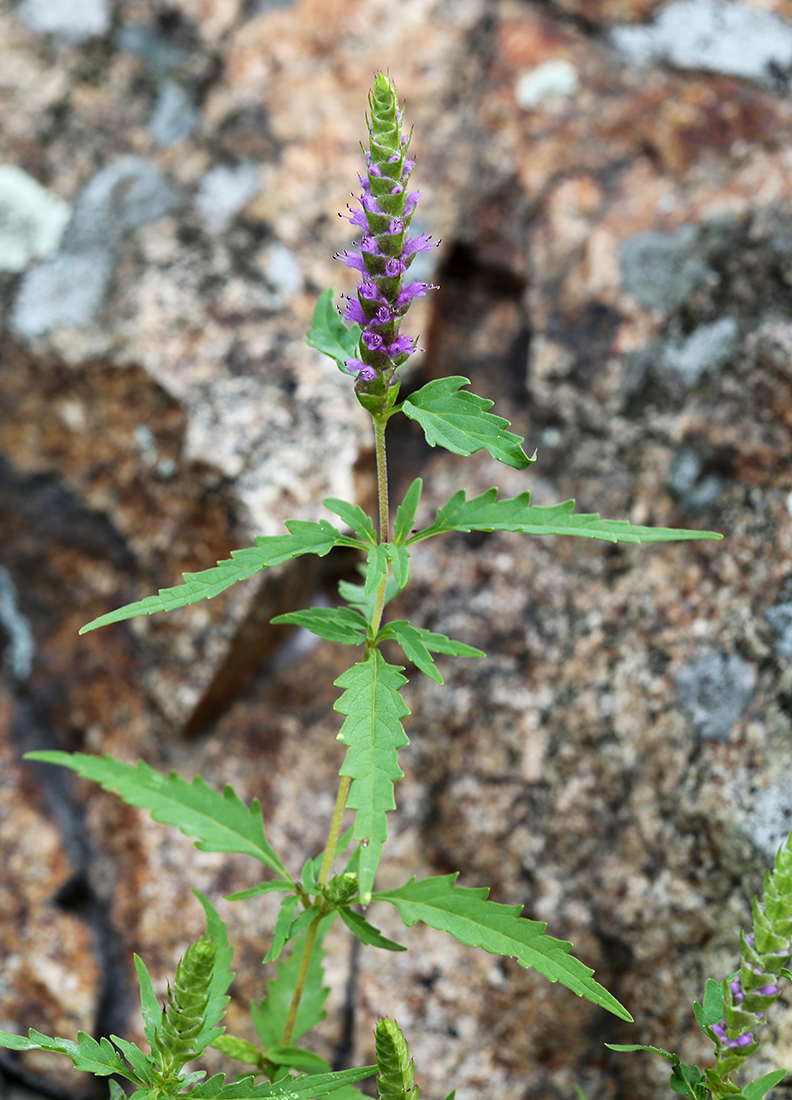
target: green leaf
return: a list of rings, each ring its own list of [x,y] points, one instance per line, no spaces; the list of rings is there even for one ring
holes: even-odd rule
[[[273,933],[273,941],[271,947],[262,960],[263,964],[275,961],[280,957],[283,949],[290,938],[289,934],[296,911],[299,899],[293,895],[285,898],[281,904]]]
[[[678,1056],[662,1049],[654,1046],[642,1044],[616,1044],[604,1043],[607,1048],[617,1052],[630,1052],[645,1051],[654,1053],[662,1056],[673,1063],[678,1061]]]
[[[77,1041],[49,1037],[31,1028],[27,1037],[0,1031],[0,1047],[21,1051],[28,1050],[43,1050],[66,1054],[72,1061],[76,1068],[100,1076],[118,1074],[138,1083],[135,1076],[124,1063],[120,1055],[108,1038],[104,1037],[98,1042],[82,1031],[78,1031]]]
[[[366,945],[372,946],[391,951],[406,951],[405,947],[387,938],[376,928],[369,923],[359,914],[349,909],[339,909],[341,918],[347,926],[360,941]]]
[[[390,623],[380,632],[379,638],[394,638],[402,648],[407,658],[411,661],[432,680],[439,684],[443,684],[443,679],[422,639],[420,629],[414,627],[407,621],[398,620]]]
[[[226,1033],[217,1037],[211,1045],[221,1053],[249,1065],[260,1067],[265,1059],[264,1052],[252,1043],[247,1040]]]
[[[122,1053],[133,1070],[137,1079],[149,1086],[153,1085],[156,1079],[158,1068],[154,1058],[147,1056],[133,1043],[115,1035],[110,1035],[111,1041]]]
[[[322,502],[329,510],[340,517],[355,533],[360,540],[365,543],[376,544],[377,540],[372,520],[360,507],[336,498],[327,498]]]
[[[410,712],[398,691],[406,681],[399,667],[389,665],[378,650],[372,650],[367,660],[357,663],[334,682],[346,690],[333,707],[346,717],[337,739],[349,747],[340,774],[353,779],[347,805],[356,811],[353,837],[363,843],[359,868],[361,902],[368,905],[383,844],[388,835],[386,813],[396,808],[392,784],[403,775],[397,760],[398,749],[409,743],[400,721]]]
[[[286,1100],[315,1100],[334,1093],[340,1088],[371,1076],[377,1071],[374,1065],[359,1068],[295,1078],[289,1077],[275,1083],[267,1082],[256,1085],[253,1077],[247,1077],[228,1085],[224,1085],[224,1076],[220,1074],[195,1086],[189,1094],[193,1100],[268,1100],[282,1097]]]
[[[297,625],[329,641],[350,645],[365,644],[368,622],[358,611],[346,607],[334,608],[313,607],[305,610],[283,614],[271,619],[272,624],[290,624]]]
[[[435,682],[443,684],[443,680],[431,656],[431,652],[440,652],[446,654],[470,657],[485,657],[482,651],[422,628],[417,628],[405,620],[395,620],[387,624],[378,634],[378,640],[384,638],[394,638],[401,646],[407,658]]]
[[[204,1022],[201,1031],[195,1041],[195,1050],[200,1051],[212,1042],[223,1029],[219,1027],[230,999],[226,993],[235,975],[229,970],[234,950],[229,944],[226,925],[206,897],[196,889],[192,890],[202,906],[206,915],[208,935],[215,948],[215,961],[212,973]]]
[[[520,917],[521,905],[505,905],[487,900],[488,888],[455,888],[457,873],[418,881],[414,879],[401,888],[374,894],[373,899],[387,901],[396,906],[405,924],[411,926],[420,920],[434,928],[448,932],[461,943],[481,947],[490,953],[515,958],[523,967],[536,969],[552,982],[559,981],[572,991],[626,1020],[633,1020],[626,1009],[606,990],[591,978],[593,971],[568,953],[572,944],[545,935],[546,924]]]
[[[356,324],[348,328],[333,305],[333,289],[329,288],[320,295],[312,315],[312,327],[305,339],[306,343],[335,360],[340,370],[345,374],[349,373],[344,364],[346,359],[358,356],[361,328]]]
[[[756,1081],[744,1086],[742,1090],[743,1094],[747,1100],[760,1100],[769,1090],[782,1081],[787,1074],[787,1070],[782,1069],[767,1074]]]
[[[387,556],[391,563],[394,577],[400,589],[404,589],[408,583],[409,575],[409,564],[410,554],[406,546],[400,544],[390,543],[385,543],[384,546]]]
[[[387,548],[385,544],[379,544],[369,549],[367,559],[367,569],[364,588],[364,595],[369,596],[375,594],[382,580],[387,575],[389,557]]]
[[[403,413],[421,425],[428,443],[433,447],[438,444],[456,454],[468,456],[485,449],[497,460],[515,469],[524,469],[535,460],[535,455],[529,459],[521,446],[522,438],[505,430],[510,422],[487,411],[495,403],[460,389],[471,382],[462,376],[452,376],[431,381],[405,400],[401,406]]]
[[[709,977],[706,982],[703,1006],[696,1002],[692,1005],[698,1025],[703,1029],[719,1022],[724,1018],[724,997],[721,985]]]
[[[342,580],[339,584],[339,593],[342,599],[356,607],[363,616],[367,624],[371,624],[376,601],[376,592],[366,596],[364,585],[358,585]],[[383,607],[398,595],[401,591],[394,577],[389,576],[386,583],[386,592]]]
[[[293,884],[282,879],[278,878],[266,882],[260,883],[252,887],[225,896],[227,900],[235,901],[240,900],[244,900],[263,895],[276,892],[292,892],[294,888]]]
[[[288,535],[257,537],[255,547],[231,551],[231,559],[219,561],[215,567],[196,573],[183,573],[184,584],[159,591],[158,595],[148,597],[101,616],[81,628],[81,635],[102,626],[143,615],[172,610],[211,598],[240,581],[250,577],[267,567],[275,566],[302,554],[313,553],[323,558],[335,545],[360,546],[359,541],[342,536],[328,521],[316,522],[289,520],[285,525],[289,531]]]
[[[402,544],[410,534],[422,491],[422,478],[416,478],[412,483],[402,502],[398,507],[394,527],[394,537],[393,542],[398,545]]]
[[[284,1065],[305,1072],[311,1072],[315,1073],[330,1070],[328,1063],[318,1055],[312,1052],[295,1046],[269,1048],[266,1055],[268,1060],[278,1065]]]
[[[138,976],[141,998],[143,1030],[153,1054],[157,1052],[157,1037],[159,1033],[162,1016],[162,1008],[155,994],[149,973],[143,961],[138,955],[134,953],[133,958]]]
[[[295,940],[293,949],[287,960],[277,963],[276,976],[267,983],[267,994],[260,1004],[251,1004],[252,1017],[255,1029],[265,1049],[277,1047],[281,1041],[288,1016],[302,958],[305,939],[303,934]],[[325,1018],[326,1013],[323,1006],[330,989],[323,985],[324,977],[322,939],[335,918],[333,914],[321,922],[310,963],[293,1033],[293,1041],[297,1042],[305,1034]]]
[[[673,1066],[669,1083],[672,1091],[680,1095],[688,1097],[692,1100],[707,1100],[709,1090],[704,1075],[698,1067],[692,1067],[679,1062]]]
[[[722,535],[707,531],[634,526],[625,520],[602,520],[598,514],[574,514],[574,499],[550,506],[530,505],[530,493],[526,491],[513,498],[497,500],[497,488],[492,488],[467,502],[464,490],[460,490],[438,512],[434,523],[407,540],[408,545],[434,535],[449,531],[493,531],[498,530],[539,535],[570,535],[612,542],[643,543],[695,539],[721,539]]]
[[[210,788],[199,775],[190,784],[174,772],[165,777],[141,761],[135,766],[125,764],[108,755],[104,757],[56,751],[26,753],[28,759],[64,766],[116,793],[128,804],[147,809],[155,821],[177,826],[183,833],[196,838],[196,847],[202,851],[248,854],[271,868],[281,877],[290,881],[290,876],[266,839],[261,808],[257,799],[247,808],[229,785],[222,795]]]

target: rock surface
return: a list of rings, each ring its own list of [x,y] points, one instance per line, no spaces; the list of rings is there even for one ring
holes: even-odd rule
[[[690,1006],[708,977],[730,974],[765,867],[792,824],[791,628],[792,238],[787,39],[792,33],[792,4],[636,0],[456,0],[155,3],[120,1],[111,24],[104,7],[36,4],[0,5],[0,137],[4,158],[74,209],[57,255],[0,275],[0,567],[0,626],[5,684],[0,707],[0,891],[2,895],[0,1027],[73,1035],[77,1028],[138,1036],[131,951],[144,956],[159,994],[203,924],[190,885],[216,901],[237,945],[230,1030],[245,1035],[247,1001],[264,993],[259,963],[272,900],[223,901],[259,877],[243,858],[211,855],[101,791],[18,760],[24,749],[55,746],[143,759],[262,799],[271,841],[295,869],[322,847],[341,761],[333,682],[349,661],[339,646],[290,644],[267,621],[281,609],[334,599],[337,579],[355,575],[343,554],[274,571],[207,604],[77,637],[84,621],[209,565],[291,518],[317,518],[325,495],[373,503],[369,431],[344,377],[302,342],[318,292],[352,285],[331,255],[350,240],[341,212],[359,169],[364,97],[375,68],[391,69],[414,125],[422,231],[444,238],[430,279],[442,286],[412,322],[427,349],[405,384],[463,373],[540,455],[528,473],[427,449],[414,425],[393,425],[390,458],[394,500],[419,473],[425,484],[420,523],[456,489],[531,491],[536,504],[576,497],[579,509],[643,523],[723,529],[728,540],[638,548],[488,534],[421,543],[399,613],[487,651],[485,661],[443,660],[444,688],[410,670],[408,736],[381,884],[452,871],[549,925],[636,1016],[630,1029],[531,973],[423,930],[399,928],[381,904],[371,920],[411,950],[401,955],[355,950],[334,929],[330,1013],[315,1042],[326,1058],[370,1061],[376,1015],[395,1015],[407,1032],[424,1096],[521,1096],[667,1094],[665,1062],[606,1052],[604,1041],[655,1043],[701,1063],[709,1045],[695,1036]],[[90,1088],[56,1059],[3,1057],[10,1079],[73,1098]],[[778,32],[751,72],[730,62],[738,22]],[[698,54],[673,52],[667,27],[691,10],[712,22]],[[792,1065],[792,1023],[777,1016],[767,1030],[766,1067]]]

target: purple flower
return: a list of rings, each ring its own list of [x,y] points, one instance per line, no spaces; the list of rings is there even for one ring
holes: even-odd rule
[[[376,376],[376,372],[374,368],[364,363],[360,359],[354,358],[350,358],[345,361],[345,366],[350,374],[358,373],[358,376],[366,381],[373,381]]]
[[[424,296],[433,285],[423,282],[404,283],[405,273],[415,255],[437,245],[428,235],[406,236],[420,196],[418,191],[408,192],[407,187],[415,162],[406,156],[410,138],[400,131],[402,112],[398,107],[395,88],[390,78],[379,73],[370,97],[370,149],[365,153],[366,174],[360,177],[361,192],[358,198],[360,207],[343,216],[364,233],[355,250],[340,253],[337,258],[362,275],[355,298],[346,298],[342,311],[344,318],[359,325],[362,330],[357,357],[346,360],[346,368],[367,383],[381,377],[389,386],[396,370],[417,348],[416,340],[399,333],[402,317],[414,298]]]

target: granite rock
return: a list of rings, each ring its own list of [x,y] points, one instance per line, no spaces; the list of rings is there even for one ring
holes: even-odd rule
[[[419,544],[399,613],[485,650],[485,661],[441,660],[444,688],[410,670],[408,736],[381,885],[452,871],[547,924],[636,1015],[631,1029],[530,973],[420,928],[401,929],[386,906],[372,907],[372,921],[411,949],[399,957],[351,949],[344,931],[334,930],[330,1012],[314,1040],[325,1057],[370,1061],[375,1018],[391,1013],[406,1027],[424,1095],[569,1095],[666,1096],[668,1071],[658,1059],[605,1054],[602,1041],[655,1043],[702,1062],[709,1046],[691,1030],[690,1002],[736,965],[738,935],[789,814],[791,682],[772,609],[788,603],[792,426],[792,232],[788,162],[792,106],[760,77],[626,63],[609,36],[616,27],[664,18],[654,0],[559,0],[555,3],[413,0],[403,5],[306,0],[299,4],[173,3],[166,12],[148,1],[118,5],[114,38],[54,54],[12,14],[0,12],[0,60],[16,74],[0,129],[13,161],[72,203],[120,158],[137,157],[186,200],[144,223],[145,197],[116,217],[112,186],[96,206],[111,223],[96,236],[84,217],[79,240],[111,240],[114,270],[101,311],[83,327],[6,339],[1,369],[0,548],[15,600],[0,633],[16,722],[9,763],[25,748],[55,745],[144,759],[261,798],[271,842],[293,868],[321,849],[341,760],[333,684],[349,655],[328,643],[281,650],[267,619],[282,607],[335,601],[338,577],[354,578],[355,561],[331,554],[314,573],[285,569],[206,605],[77,638],[86,619],[204,567],[292,516],[315,519],[322,496],[353,496],[371,510],[370,440],[343,378],[301,342],[318,291],[352,284],[330,258],[351,236],[340,212],[358,171],[363,99],[375,67],[391,68],[414,124],[422,230],[444,238],[430,279],[443,287],[414,322],[427,348],[404,386],[461,372],[540,454],[528,474],[427,449],[412,425],[394,422],[390,458],[394,501],[418,473],[425,479],[420,524],[456,489],[532,492],[536,504],[576,497],[580,509],[645,523],[723,529],[726,541],[637,548],[482,533]],[[237,946],[230,1030],[247,1035],[247,1001],[263,994],[260,934],[275,911],[267,897],[243,904],[222,900],[259,877],[244,859],[195,852],[188,840],[92,787],[19,768],[7,786],[8,848],[42,873],[37,896],[50,924],[65,880],[77,881],[61,943],[85,964],[74,1007],[51,969],[38,1002],[42,1031],[95,1024],[100,1003],[137,1039],[130,951],[141,953],[161,994],[185,947],[203,928],[190,884],[217,902]],[[165,75],[194,91],[201,121],[180,145],[155,147],[148,124]],[[715,737],[696,685],[686,710],[679,680],[705,656],[743,688]],[[258,189],[213,229],[207,177],[254,164]],[[520,78],[551,61],[574,68],[580,89],[519,106]],[[770,1021],[766,1065],[789,1065],[789,1030]],[[36,643],[25,686],[11,684],[24,621]],[[13,823],[29,821],[50,855],[29,855]],[[0,1013],[23,1028],[22,982]],[[682,361],[685,385],[666,385],[660,367]],[[62,1070],[22,1062],[29,1079]],[[20,973],[34,973],[37,955],[26,946]],[[20,302],[18,281],[7,279],[3,299]]]

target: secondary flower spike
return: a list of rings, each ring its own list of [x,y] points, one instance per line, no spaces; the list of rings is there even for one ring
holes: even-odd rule
[[[361,207],[344,216],[364,233],[355,251],[346,251],[337,257],[362,275],[355,298],[345,296],[344,317],[362,327],[358,356],[345,360],[347,370],[358,377],[358,388],[366,389],[365,383],[378,383],[370,390],[372,398],[377,391],[386,392],[396,371],[416,349],[416,340],[399,334],[401,322],[413,298],[423,297],[432,286],[422,281],[405,281],[406,274],[416,254],[436,246],[427,235],[408,237],[408,231],[420,194],[408,191],[408,183],[415,163],[407,157],[411,134],[403,136],[396,90],[392,80],[383,73],[378,73],[369,100],[371,117],[368,123],[370,147],[366,155],[367,175],[359,177],[363,194],[357,197]]]

